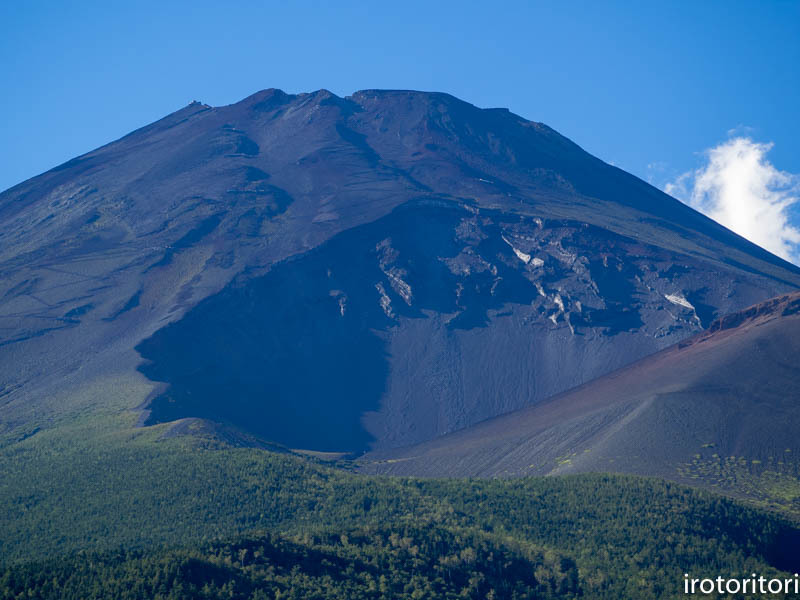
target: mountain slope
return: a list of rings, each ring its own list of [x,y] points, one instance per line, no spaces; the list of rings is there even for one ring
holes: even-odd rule
[[[598,471],[617,471],[660,476],[699,485],[712,486],[798,511],[800,507],[800,445],[797,435],[800,415],[800,296],[795,292],[716,320],[706,331],[675,346],[531,408],[493,419],[461,432],[400,451],[368,454],[363,462],[365,471],[398,474],[464,476],[510,476]]]
[[[635,178],[592,157],[553,130],[499,109],[480,109],[445,94],[367,90],[342,99],[326,91],[296,95],[268,89],[231,106],[213,108],[198,103],[0,194],[0,410],[8,439],[102,410],[107,403],[86,392],[106,381],[136,381],[109,392],[129,399],[128,409],[146,408],[139,425],[200,416],[291,447],[353,452],[419,442],[537,402],[659,350],[698,331],[719,316],[800,286],[800,271]]]

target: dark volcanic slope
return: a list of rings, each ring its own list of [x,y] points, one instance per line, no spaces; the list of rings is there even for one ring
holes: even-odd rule
[[[565,220],[543,221],[446,201],[415,201],[372,223],[341,233],[314,250],[276,265],[266,276],[237,281],[137,347],[143,357],[152,361],[141,368],[150,379],[170,382],[172,387],[154,401],[149,423],[193,415],[245,424],[251,432],[293,447],[326,450],[355,450],[370,443],[369,433],[385,446],[427,439],[527,405],[612,370],[710,322],[717,306],[730,306],[727,296],[735,286],[748,293],[746,280],[733,283],[703,261],[635,241],[595,226]],[[359,417],[366,413],[366,431]]]
[[[407,475],[452,476],[509,476],[594,471],[618,471],[669,477],[695,483],[736,486],[741,493],[748,479],[768,474],[769,485],[780,486],[783,474],[795,482],[791,488],[782,491],[791,499],[799,496],[795,479],[800,473],[800,323],[800,294],[795,292],[716,320],[706,331],[671,348],[538,405],[481,423],[471,428],[411,448],[369,454],[362,460],[365,471]]]
[[[127,387],[138,366],[153,380],[168,383],[154,393],[149,422],[195,416],[216,419],[289,445],[324,450],[354,450],[416,443],[535,402],[661,349],[700,330],[715,317],[800,286],[799,271],[633,177],[594,158],[551,129],[499,109],[482,110],[444,94],[366,90],[341,99],[325,91],[296,95],[268,89],[231,106],[214,108],[195,103],[147,127],[0,194],[0,419],[8,430],[32,423],[46,427],[56,412],[85,410],[85,388],[102,380],[134,406],[146,400],[141,386]]]

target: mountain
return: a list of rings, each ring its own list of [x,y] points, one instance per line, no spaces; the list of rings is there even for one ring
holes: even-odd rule
[[[684,572],[703,578],[746,571],[785,578],[798,571],[800,531],[785,515],[797,517],[796,443],[792,440],[799,271],[621,170],[605,164],[549,128],[498,109],[480,109],[443,94],[367,90],[342,99],[324,91],[296,96],[269,89],[228,107],[195,104],[0,194],[0,597],[294,597],[513,597],[668,598],[680,592]],[[784,510],[784,516],[661,479],[609,474],[479,479],[417,479],[368,475],[400,471],[435,474],[565,473],[582,470],[629,470],[709,486]],[[515,452],[548,469],[525,471]],[[725,390],[747,390],[753,397],[731,399]],[[335,460],[369,450],[359,461]]]
[[[363,459],[365,471],[405,475],[448,476],[516,476],[601,471],[615,471],[657,476],[718,489],[797,511],[800,507],[800,440],[797,435],[800,417],[800,295],[794,292],[713,321],[707,330],[661,352],[539,404],[411,448],[369,454]]]
[[[800,271],[638,179],[595,158],[553,130],[500,109],[480,109],[443,93],[366,90],[341,99],[327,91],[295,95],[268,89],[224,108],[194,103],[154,123],[0,194],[0,434],[6,445],[77,420],[125,415],[131,429],[178,420],[170,435],[216,428],[244,444],[278,443],[289,448],[354,453],[413,445],[542,401],[661,350],[703,330],[717,318],[800,287]]]

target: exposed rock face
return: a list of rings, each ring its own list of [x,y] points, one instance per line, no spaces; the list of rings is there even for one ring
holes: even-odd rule
[[[142,371],[154,380],[171,382],[172,387],[155,401],[149,423],[191,415],[234,422],[268,439],[276,439],[293,447],[335,450],[404,445],[423,441],[539,401],[654,352],[707,326],[716,313],[734,309],[731,293],[736,288],[739,298],[761,294],[760,282],[717,269],[705,261],[641,243],[586,223],[520,216],[449,201],[411,202],[376,222],[341,233],[314,250],[277,265],[263,278],[242,278],[138,346],[143,357],[152,361]]]
[[[231,106],[215,108],[195,103],[121,139],[0,194],[0,359],[4,420],[10,427],[78,406],[51,406],[52,390],[70,387],[78,397],[85,382],[116,372],[141,371],[155,381],[169,383],[153,395],[147,422],[204,416],[293,447],[350,452],[416,443],[536,402],[647,355],[701,330],[717,317],[800,286],[799,271],[633,177],[594,158],[546,126],[497,109],[482,110],[441,93],[365,91],[343,99],[324,91],[294,96],[268,89]]]

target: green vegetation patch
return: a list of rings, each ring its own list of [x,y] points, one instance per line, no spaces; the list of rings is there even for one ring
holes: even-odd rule
[[[373,598],[378,599],[413,598],[434,600],[463,598],[536,600],[549,598],[576,599],[580,594],[576,564],[559,554],[517,544],[508,546],[481,532],[406,526],[393,529],[367,529],[289,538],[270,534],[233,543],[206,544],[198,548],[149,552],[83,553],[67,558],[7,568],[0,576],[0,598],[7,600],[23,597],[58,600],[81,600],[113,598],[117,600],[250,598],[254,600],[290,598],[349,599]]]
[[[742,498],[762,508],[778,511],[796,519],[800,516],[800,475],[797,464],[784,456],[770,457],[721,456],[713,455],[696,455],[690,463],[683,464],[678,467],[678,474],[686,479],[703,480],[705,484],[724,493]]]
[[[224,597],[273,598],[296,589],[300,597],[381,598],[381,574],[389,597],[398,597],[398,585],[413,585],[399,597],[426,592],[428,597],[445,597],[468,590],[466,598],[513,597],[515,588],[500,588],[497,564],[508,575],[512,584],[535,598],[555,593],[596,598],[669,598],[679,592],[685,572],[698,576],[769,574],[797,568],[800,532],[781,517],[745,507],[735,501],[660,480],[608,475],[588,475],[547,478],[428,480],[363,476],[300,457],[251,448],[233,448],[213,439],[165,435],[168,426],[139,429],[114,428],[111,418],[42,431],[0,450],[0,557],[6,571],[0,589],[11,598],[23,588],[44,598],[55,585],[81,598],[124,597],[113,591],[135,581],[142,598]],[[302,561],[290,568],[275,557],[290,547],[300,553],[319,553],[339,571],[309,572]],[[205,573],[219,573],[214,580],[195,579]]]

